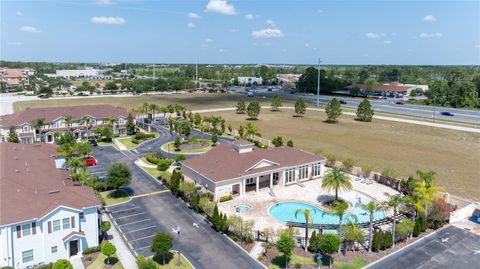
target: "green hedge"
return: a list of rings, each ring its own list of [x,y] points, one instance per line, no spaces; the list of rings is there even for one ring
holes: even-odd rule
[[[220,197],[220,202],[225,202],[233,199],[232,195],[230,194],[226,195]]]
[[[169,159],[162,159],[164,160],[159,160],[159,162],[157,164],[157,169],[161,171],[166,171],[170,166],[173,162],[173,160]]]
[[[83,250],[83,254],[91,254],[97,252],[101,251],[100,250],[100,246],[95,246],[97,247],[90,247]]]
[[[162,159],[158,159],[154,157],[153,157],[151,153],[147,153],[146,156],[146,160],[151,163],[154,164],[158,164],[161,160]]]
[[[139,140],[143,140],[150,139],[155,137],[155,134],[151,133],[148,133],[138,132],[134,135],[133,139]]]

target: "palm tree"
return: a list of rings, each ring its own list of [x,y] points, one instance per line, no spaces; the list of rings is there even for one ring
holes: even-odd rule
[[[335,215],[340,218],[339,219],[339,224],[338,231],[340,231],[341,230],[346,211],[348,208],[348,204],[344,202],[336,201],[334,201],[332,205],[333,205],[331,210],[330,211],[326,211],[322,213],[322,217],[326,214],[330,214]],[[357,218],[356,216],[352,214],[347,216],[348,218],[357,222]],[[340,248],[339,251],[340,253]]]
[[[155,118],[156,112],[160,111],[159,110],[159,106],[155,104],[150,104],[149,106],[149,110],[152,111],[152,116],[154,120]]]
[[[392,195],[391,195],[387,193],[384,194],[388,196],[388,200],[385,202],[383,204],[385,208],[393,208],[394,216],[399,213],[398,212],[399,207],[403,205],[403,201],[404,201],[401,195],[400,194]],[[393,219],[392,234],[393,246],[395,246],[395,236],[396,224],[396,220],[394,217]]]
[[[356,205],[362,208],[364,210],[368,212],[370,218],[369,233],[369,250],[367,251],[371,252],[372,250],[373,231],[373,227],[374,213],[382,209],[382,205],[378,204],[376,201],[372,200],[366,204],[362,204],[362,203]]]
[[[87,126],[87,129],[88,137],[92,136],[91,135],[91,134],[90,130],[92,126],[92,120],[91,118],[87,116],[84,116],[81,118],[79,123],[83,125]]]
[[[338,200],[338,191],[348,191],[352,189],[352,184],[348,175],[345,174],[340,167],[335,166],[325,175],[322,181],[322,188],[326,189],[328,191],[334,190],[335,192],[335,200],[339,201]]]
[[[417,173],[416,173],[420,180],[429,188],[433,186],[435,182],[436,179],[435,178],[436,173],[433,171],[426,172],[419,170],[417,170]]]
[[[71,172],[71,175],[77,174],[78,169],[84,167],[85,167],[85,162],[83,158],[79,157],[72,157],[67,160],[67,164]]]
[[[118,119],[112,116],[108,117],[104,119],[104,124],[105,124],[111,128],[112,128],[113,133],[115,130],[115,126],[118,122]]]
[[[70,130],[70,128],[72,125],[74,121],[74,118],[70,115],[66,115],[68,116],[65,116],[64,120],[66,124],[68,129]]]
[[[307,251],[308,243],[308,227],[312,225],[313,222],[312,217],[312,213],[310,212],[314,212],[316,215],[316,211],[313,207],[313,209],[300,209],[296,210],[295,215],[295,217],[296,219],[298,214],[303,214],[305,218],[305,251]]]
[[[354,254],[355,252],[355,243],[361,241],[363,241],[364,237],[364,233],[362,229],[356,224],[356,220],[355,222],[351,221],[350,220],[347,224],[343,225],[339,231],[343,241],[347,243],[347,247],[350,243],[354,246],[352,247]]]
[[[245,136],[250,137],[248,138],[253,138],[253,136],[261,136],[260,132],[259,132],[258,128],[257,128],[250,123],[247,123],[245,127]]]
[[[438,192],[444,191],[444,188],[434,186],[430,186],[430,187],[425,184],[418,182],[417,183],[414,189],[412,197],[416,200],[415,206],[417,210],[418,211],[426,216],[428,216],[428,212],[429,208],[433,205],[433,201],[441,196]]]
[[[40,131],[43,127],[45,123],[45,118],[39,118],[35,119],[32,123],[32,125],[35,130],[35,134],[38,135],[40,134]]]

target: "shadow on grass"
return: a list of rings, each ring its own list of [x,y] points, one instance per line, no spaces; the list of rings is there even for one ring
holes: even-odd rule
[[[128,197],[129,195],[127,190],[119,189],[117,190],[115,190],[109,193],[108,196],[110,198],[121,198]]]
[[[273,264],[279,267],[280,268],[285,268],[286,260],[286,258],[283,254],[282,256],[278,256],[276,257],[272,260],[272,264]]]
[[[118,264],[119,259],[116,257],[109,257],[108,259],[108,257],[104,259],[104,264],[112,265],[112,266],[116,264],[117,262]]]
[[[158,254],[153,257],[152,260],[159,264],[163,265],[166,264],[169,264],[172,259],[174,254],[171,252],[170,252],[165,255],[165,263],[164,262],[164,256],[162,255],[158,255]]]

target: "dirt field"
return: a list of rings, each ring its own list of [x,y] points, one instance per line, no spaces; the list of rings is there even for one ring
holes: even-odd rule
[[[296,147],[312,152],[321,150],[323,154],[334,153],[339,161],[349,157],[354,159],[357,165],[372,164],[377,172],[388,166],[397,170],[404,176],[414,175],[417,169],[436,171],[438,184],[446,187],[448,192],[464,197],[479,200],[480,194],[480,135],[476,134],[430,127],[376,120],[370,123],[355,121],[351,116],[341,116],[339,124],[329,124],[324,122],[326,117],[324,113],[308,111],[304,118],[292,117],[293,111],[285,109],[281,112],[270,112],[263,108],[258,121],[251,121],[261,132],[264,138],[271,138],[278,135],[283,136],[284,140],[292,139]],[[212,113],[220,115],[235,128],[246,123],[246,115],[239,115],[233,112]]]

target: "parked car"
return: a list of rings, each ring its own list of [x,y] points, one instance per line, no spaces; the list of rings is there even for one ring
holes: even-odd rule
[[[347,102],[343,100],[340,100],[340,104],[345,104],[343,105],[347,104]]]
[[[42,95],[38,96],[40,99],[47,99],[50,97],[47,95]]]
[[[97,162],[95,158],[91,156],[85,158],[85,162],[86,166],[93,166],[97,164]]]
[[[88,143],[95,147],[99,145],[98,144],[96,140],[94,139],[90,139],[89,138]]]
[[[247,93],[247,97],[254,97],[254,92],[250,91],[248,92]]]
[[[400,105],[404,105],[404,102],[402,101],[398,101],[396,102],[395,103],[395,104]]]
[[[444,111],[440,113],[441,115],[446,116],[454,116],[454,114],[450,112],[446,111]]]

